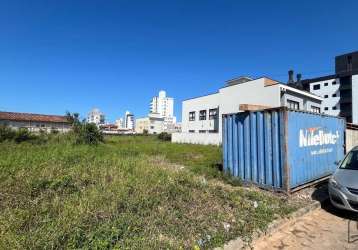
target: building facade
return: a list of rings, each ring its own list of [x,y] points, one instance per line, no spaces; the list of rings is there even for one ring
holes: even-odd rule
[[[150,134],[159,134],[163,132],[164,130],[164,118],[159,114],[151,113],[146,117],[136,119],[136,127],[135,129],[136,133],[140,133],[141,134],[145,132],[143,131],[147,131]]]
[[[124,128],[124,123],[123,118],[120,118],[116,120],[115,123],[118,129],[120,129]]]
[[[159,115],[163,117],[168,121],[166,122],[171,122],[175,123],[176,122],[176,118],[174,115],[174,100],[172,97],[168,97],[166,96],[166,92],[164,90],[160,90],[158,96],[152,98],[152,100],[150,104],[150,113],[161,114]]]
[[[292,109],[303,110],[307,110],[313,112],[320,112],[322,98],[308,92],[291,87],[274,80],[264,77],[256,79],[252,79],[247,77],[241,77],[227,81],[226,86],[220,88],[218,92],[204,96],[190,99],[183,101],[182,106],[182,133],[178,134],[173,134],[173,142],[181,142],[200,143],[204,139],[203,143],[220,144],[222,135],[222,114],[235,113],[242,111],[240,108],[244,104],[253,106],[258,105],[261,107],[275,107],[286,106]]]
[[[130,130],[134,130],[135,128],[135,122],[134,115],[128,111],[126,111],[125,114],[124,123],[125,121],[125,128]]]
[[[158,96],[152,98],[150,105],[149,113],[147,117],[140,118],[136,119],[136,133],[143,133],[143,131],[147,131],[150,134],[158,134],[163,132],[172,133],[178,131],[176,124],[176,118],[174,115],[174,99],[166,96],[166,91],[161,90]]]
[[[87,118],[87,122],[90,123],[96,124],[97,126],[102,125],[105,123],[105,116],[98,108],[94,108],[88,113]]]
[[[147,117],[140,117],[142,118],[137,118],[135,122],[136,124],[135,128],[135,132],[139,134],[143,134],[145,131],[149,132],[149,118]]]
[[[322,105],[322,112],[330,115],[339,116],[346,118],[347,122],[358,124],[358,51],[355,52],[337,56],[335,59],[335,74],[302,80],[302,84],[304,89],[323,98]]]
[[[62,132],[67,132],[71,129],[71,125],[68,121],[66,116],[52,115],[36,114],[28,113],[6,112],[0,112],[0,125],[8,126],[13,129],[25,128],[32,132],[38,132],[42,131],[47,132],[55,131]]]

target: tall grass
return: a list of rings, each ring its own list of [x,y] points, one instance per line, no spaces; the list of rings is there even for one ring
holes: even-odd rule
[[[221,160],[220,148],[212,146],[170,144],[149,136],[137,137],[111,137],[106,139],[106,143],[95,146],[83,145],[76,145],[63,136],[55,136],[46,143],[38,144],[5,142],[0,144],[0,249],[106,249],[110,248],[131,249],[189,249],[194,247],[211,248],[238,236],[248,239],[254,229],[263,228],[276,217],[284,216],[295,208],[288,204],[283,200],[269,194],[229,185],[223,179],[217,165]],[[258,207],[254,206],[256,200]]]

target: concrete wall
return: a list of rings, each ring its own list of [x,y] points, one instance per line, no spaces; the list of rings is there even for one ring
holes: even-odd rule
[[[346,129],[346,152],[350,151],[354,146],[358,146],[358,130]]]
[[[352,123],[357,124],[358,124],[358,75],[352,75]]]
[[[212,145],[220,145],[222,140],[221,136],[217,133],[208,133],[204,134],[198,133],[173,133],[172,136],[172,142],[177,143],[186,143],[193,144]]]

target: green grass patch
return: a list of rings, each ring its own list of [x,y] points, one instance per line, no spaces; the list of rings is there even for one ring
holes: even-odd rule
[[[38,144],[5,142],[0,144],[0,249],[168,249],[212,248],[240,236],[248,241],[253,231],[259,228],[264,229],[273,219],[284,216],[297,208],[288,204],[286,200],[267,193],[236,186],[217,169],[221,161],[221,152],[219,147],[194,145],[172,144],[150,136],[106,137],[106,143],[95,146],[83,145],[76,145],[59,136],[43,144]]]

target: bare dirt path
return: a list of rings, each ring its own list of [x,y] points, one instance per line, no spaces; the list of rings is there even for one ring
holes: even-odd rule
[[[254,250],[283,249],[316,249],[321,250],[352,249],[358,249],[358,215],[348,212],[334,209],[328,200],[322,204],[322,208],[318,209],[307,214],[293,222],[285,225],[272,235],[269,235],[259,239],[253,243]],[[350,235],[348,232],[348,224],[350,224]]]

